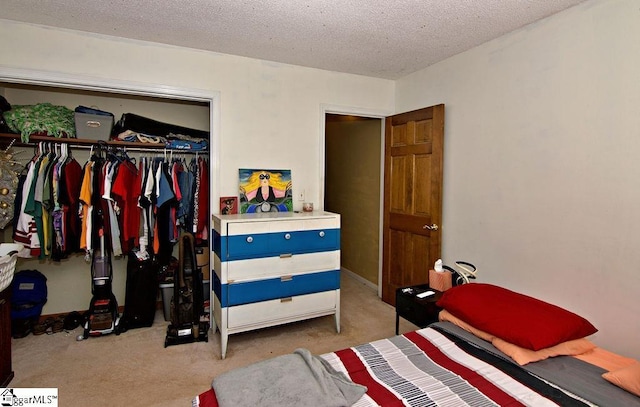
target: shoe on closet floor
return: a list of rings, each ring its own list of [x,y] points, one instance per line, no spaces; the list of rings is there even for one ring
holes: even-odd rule
[[[33,334],[37,336],[47,333],[50,333],[54,320],[52,317],[47,317],[44,321],[40,321],[34,324],[33,329]]]
[[[53,334],[61,332],[64,330],[64,323],[65,317],[62,315],[58,315],[60,316],[55,317],[51,325],[51,333]]]
[[[33,327],[33,321],[29,319],[13,319],[11,322],[11,330],[13,339],[18,339],[23,338],[27,336],[32,333]]]

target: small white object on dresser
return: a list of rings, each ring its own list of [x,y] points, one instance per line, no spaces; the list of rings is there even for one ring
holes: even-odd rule
[[[221,336],[221,358],[225,358],[229,335],[241,332],[328,315],[335,315],[336,332],[340,333],[340,215],[322,211],[300,213],[292,212],[279,212],[224,215],[213,215],[212,248],[214,259],[211,281],[214,330],[219,329]]]

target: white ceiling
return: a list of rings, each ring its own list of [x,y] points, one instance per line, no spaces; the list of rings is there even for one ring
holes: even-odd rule
[[[322,69],[390,79],[396,79],[582,2],[586,0],[134,0],[0,0],[0,18],[120,37],[149,41]]]

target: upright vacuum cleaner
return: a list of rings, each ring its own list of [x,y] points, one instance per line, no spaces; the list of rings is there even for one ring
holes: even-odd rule
[[[113,293],[112,288],[113,273],[111,259],[111,251],[105,243],[104,231],[103,227],[99,227],[98,231],[100,243],[100,251],[94,250],[92,256],[91,264],[92,284],[92,298],[90,304],[89,309],[85,315],[84,333],[76,339],[86,339],[90,336],[99,336],[113,333],[120,334],[118,329],[120,319],[116,297]]]
[[[209,323],[205,321],[200,321],[203,310],[203,278],[201,269],[196,266],[196,257],[193,234],[185,233],[179,239],[179,264],[178,271],[174,278],[174,291],[171,306],[171,322],[167,329],[167,333],[165,341],[165,347],[173,345],[203,341],[208,342],[208,333]]]

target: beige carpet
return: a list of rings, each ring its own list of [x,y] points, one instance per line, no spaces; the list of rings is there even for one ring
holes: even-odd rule
[[[287,353],[301,347],[309,349],[313,354],[320,354],[395,335],[395,311],[393,307],[381,301],[370,287],[343,273],[341,292],[341,334],[336,334],[333,315],[301,322],[230,336],[226,359],[220,360],[220,341],[218,333],[209,332],[209,341],[164,347],[167,323],[159,310],[152,327],[130,330],[118,336],[114,335],[75,341],[82,329],[50,335],[33,336],[12,340],[13,369],[16,375],[8,387],[16,388],[51,387],[58,388],[60,406],[189,406],[193,397],[209,388],[214,377],[223,372],[257,361]],[[417,328],[401,319],[400,331],[405,332]]]

